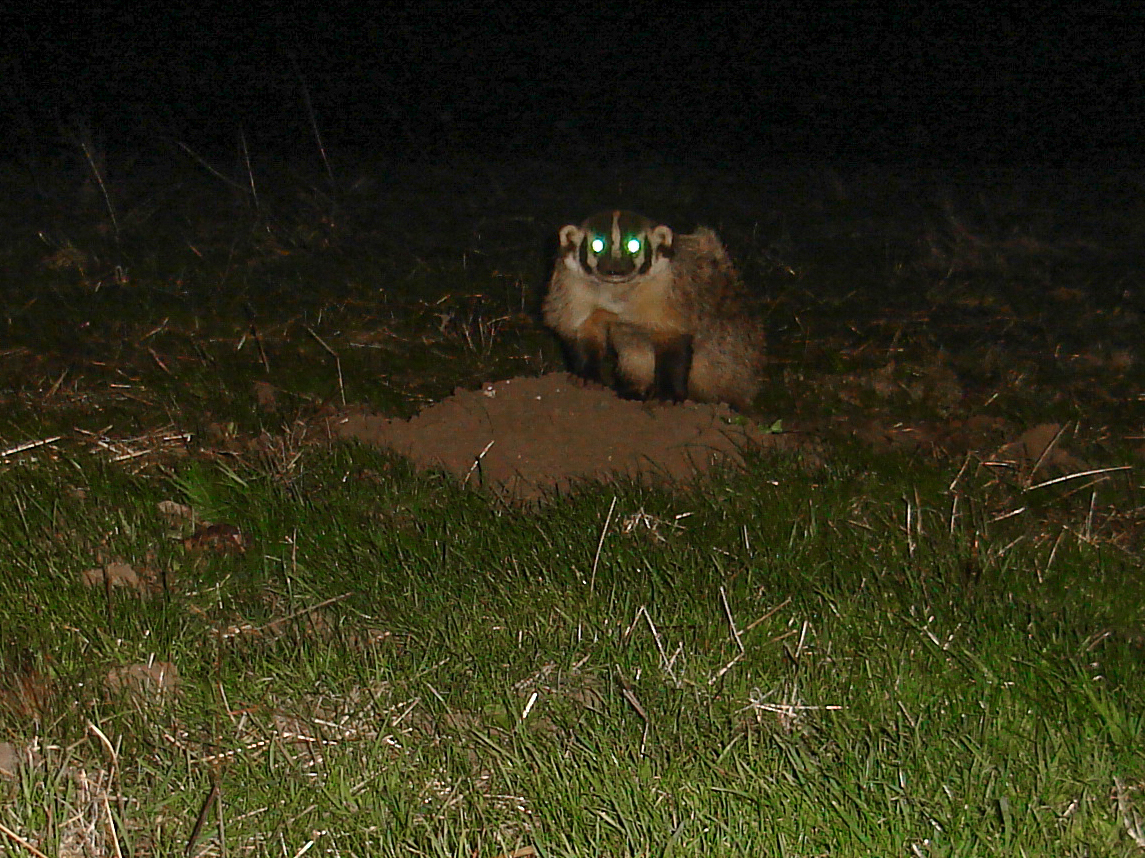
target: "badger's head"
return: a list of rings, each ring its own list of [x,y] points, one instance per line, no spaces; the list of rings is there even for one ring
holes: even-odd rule
[[[561,254],[570,268],[578,268],[588,275],[608,282],[621,283],[641,278],[666,262],[671,257],[673,236],[671,229],[630,211],[610,210],[592,215],[579,226],[566,224],[560,231]]]

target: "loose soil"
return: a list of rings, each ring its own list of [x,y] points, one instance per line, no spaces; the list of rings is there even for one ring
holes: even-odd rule
[[[722,405],[647,403],[622,399],[609,389],[580,381],[566,373],[552,373],[537,377],[519,377],[485,384],[478,390],[459,390],[406,421],[365,413],[346,414],[333,421],[332,431],[338,436],[386,446],[410,458],[418,468],[446,470],[467,484],[476,484],[515,499],[534,499],[571,488],[580,482],[621,477],[688,482],[718,466],[742,466],[745,447],[793,450],[802,445],[791,436],[771,433]]]

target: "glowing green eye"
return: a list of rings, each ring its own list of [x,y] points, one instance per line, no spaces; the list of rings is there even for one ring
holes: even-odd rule
[[[630,254],[635,254],[640,250],[641,246],[640,240],[636,238],[630,238],[626,244],[627,249]]]
[[[592,239],[590,246],[594,253],[601,253],[605,247],[605,242],[601,237],[596,237]]]

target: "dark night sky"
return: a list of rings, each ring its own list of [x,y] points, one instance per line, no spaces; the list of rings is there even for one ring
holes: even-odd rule
[[[7,148],[49,140],[62,119],[83,115],[113,143],[172,137],[198,147],[232,147],[240,125],[255,145],[288,153],[311,142],[301,80],[309,90],[320,126],[332,148],[397,157],[443,157],[461,151],[503,158],[566,156],[588,161],[618,155],[733,162],[738,159],[977,163],[995,161],[1134,162],[1141,149],[1145,18],[1130,4],[1064,4],[1013,12],[983,11],[969,5],[901,6],[897,14],[878,4],[821,5],[818,12],[731,3],[712,9],[565,4],[552,13],[510,3],[462,13],[458,3],[418,3],[369,14],[327,3],[320,11],[269,3],[136,13],[64,3],[3,27],[0,84]]]

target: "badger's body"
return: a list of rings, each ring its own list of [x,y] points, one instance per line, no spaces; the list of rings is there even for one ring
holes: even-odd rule
[[[614,383],[632,395],[673,400],[723,401],[743,410],[757,394],[762,360],[762,326],[749,315],[744,287],[727,252],[714,232],[702,227],[692,234],[674,234],[671,229],[628,211],[606,211],[593,216],[579,226],[569,225],[560,229],[560,250],[543,307],[544,322],[561,337],[571,369],[586,378]]]

